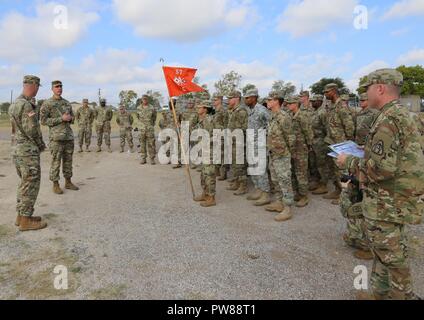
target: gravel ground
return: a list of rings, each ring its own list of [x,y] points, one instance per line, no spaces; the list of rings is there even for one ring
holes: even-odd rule
[[[308,208],[295,210],[294,220],[281,224],[274,222],[273,215],[251,205],[247,200],[234,196],[225,189],[227,183],[218,183],[217,208],[203,209],[191,200],[191,192],[183,170],[172,170],[170,166],[140,166],[137,154],[101,153],[75,154],[74,181],[82,189],[78,192],[67,191],[61,196],[52,195],[48,174],[50,154],[44,153],[42,157],[42,185],[36,208],[36,214],[44,216],[49,223],[48,229],[36,232],[19,233],[13,225],[15,217],[15,193],[17,182],[15,170],[11,163],[9,145],[6,141],[0,141],[0,299],[274,299],[354,299],[353,281],[355,265],[371,267],[370,263],[356,260],[341,239],[344,231],[344,221],[337,208],[319,197],[313,197]],[[411,262],[416,292],[424,297],[424,256],[423,252],[424,230],[420,225],[410,230],[412,251]],[[54,275],[53,270],[56,265],[65,265],[69,271],[69,290],[57,290],[53,288]],[[199,186],[199,173],[193,173],[195,185]],[[114,139],[114,150],[118,149],[118,141]]]

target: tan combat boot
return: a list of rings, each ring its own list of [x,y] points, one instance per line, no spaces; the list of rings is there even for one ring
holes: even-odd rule
[[[81,145],[80,144],[78,153],[83,153],[83,146]]]
[[[227,172],[225,168],[221,167],[220,170],[219,168],[220,174],[217,179],[219,180],[217,181],[223,181],[227,180]]]
[[[206,197],[205,201],[201,202],[200,204],[201,206],[206,208],[209,207],[216,206],[216,204],[215,197],[213,196],[206,196]]]
[[[329,200],[338,200],[340,196],[341,192],[341,190],[337,189],[331,193],[324,196],[323,197],[324,199]]]
[[[315,195],[323,195],[328,193],[328,189],[327,186],[321,183],[318,187],[318,188],[312,191],[312,194]]]
[[[111,146],[108,146],[108,152],[111,153],[112,153],[112,151]]]
[[[259,200],[259,199],[262,195],[262,191],[259,189],[255,189],[255,191],[248,196],[247,199],[247,200],[251,201],[255,201]]]
[[[97,152],[99,153],[102,152],[101,146],[99,146],[98,145],[96,153]]]
[[[295,203],[296,202],[300,201],[301,197],[301,195],[297,193],[295,193],[294,198]]]
[[[142,159],[140,163],[142,165],[146,164],[146,162],[147,164],[146,159]]]
[[[317,181],[312,181],[309,185],[309,191],[313,191],[317,189],[320,185]]]
[[[270,194],[266,192],[263,192],[262,191],[261,196],[254,204],[256,206],[262,206],[267,205],[271,203]]]
[[[357,249],[354,253],[354,257],[361,260],[372,260],[375,258],[370,250],[366,250],[368,251]]]
[[[356,300],[363,301],[373,300],[377,300],[374,294],[370,292],[362,290],[356,293]]]
[[[339,199],[335,199],[331,201],[332,206],[333,205],[337,205],[336,206],[340,205],[340,197]]]
[[[15,226],[19,227],[18,226],[20,225],[22,216],[21,215],[17,215],[16,221],[15,222]],[[41,217],[35,216],[30,217],[35,221],[41,221]]]
[[[277,222],[282,222],[290,220],[292,217],[291,208],[289,207],[285,207],[283,211],[273,219]]]
[[[66,179],[65,185],[65,189],[76,191],[80,190],[79,189],[78,187],[73,184],[70,178],[68,179]]]
[[[33,231],[43,229],[47,227],[47,223],[46,222],[38,221],[37,220],[30,217],[24,216],[22,216],[20,222],[19,229],[21,232],[26,231]]]
[[[90,151],[89,146],[86,146],[86,152],[89,153],[91,152],[91,149]]]
[[[155,158],[151,158],[151,163],[150,161],[151,165],[156,165]]]
[[[61,189],[58,181],[54,182],[53,183],[53,191],[55,194],[62,195],[64,193],[62,189]]]
[[[247,194],[248,192],[247,182],[246,181],[242,181],[241,183],[240,181],[239,187],[235,193],[234,194],[234,195],[239,196]]]
[[[233,182],[233,184],[232,182],[228,188],[227,186],[227,190],[231,191],[235,191],[239,189],[240,185],[240,182],[237,180]]]
[[[207,198],[205,191],[203,191],[201,195],[195,197],[194,200],[195,202],[199,202],[206,201],[206,196]]]
[[[305,207],[309,204],[309,200],[307,196],[302,196],[300,200],[296,203],[296,207],[302,208]]]
[[[124,153],[124,147],[121,147],[120,153]]]
[[[179,163],[177,164],[172,166],[172,169],[177,169],[182,168],[182,167],[181,163]]]
[[[265,207],[265,210],[271,212],[276,212],[280,213],[284,211],[285,207],[283,203],[281,203],[283,202],[278,200]]]

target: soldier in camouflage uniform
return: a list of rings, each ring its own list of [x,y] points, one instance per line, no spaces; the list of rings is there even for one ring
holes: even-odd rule
[[[113,113],[112,109],[106,106],[106,99],[101,99],[100,103],[100,107],[95,109],[95,115],[96,125],[95,123],[97,138],[97,147],[98,145],[97,153],[102,151],[101,147],[103,142],[103,138],[104,136],[105,143],[108,148],[108,152],[110,153],[112,152],[111,147],[111,121],[113,117]]]
[[[9,114],[13,128],[16,130],[16,135],[15,144],[12,148],[12,156],[20,182],[17,191],[17,206],[16,204],[17,218],[15,224],[22,231],[38,230],[46,227],[47,223],[41,221],[40,217],[33,216],[34,212],[34,207],[40,188],[41,177],[40,154],[46,149],[40,128],[39,117],[36,106],[31,103],[31,99],[37,95],[40,84],[40,78],[29,75],[24,77],[23,84],[23,92],[9,108]]]
[[[341,196],[341,213],[347,220],[347,232],[343,237],[346,244],[356,249],[354,256],[359,259],[366,260],[371,260],[373,257],[367,243],[365,235],[362,228],[363,218],[362,213],[355,209],[361,205],[361,192],[359,188],[351,182],[348,182],[343,188]],[[364,146],[368,135],[373,124],[379,113],[379,110],[368,107],[368,98],[366,93],[360,95],[361,106],[362,110],[356,115],[355,120],[356,127],[355,134],[355,142],[360,146]],[[360,177],[355,177],[356,181]]]
[[[328,152],[328,146],[325,142],[326,132],[326,107],[323,103],[323,95],[314,95],[311,99],[312,105],[315,111],[313,112],[312,121],[312,129],[314,134],[313,147],[313,152],[316,163],[316,167],[319,173],[319,182],[317,188],[312,191],[312,194],[317,195],[322,195],[328,193],[327,185],[329,180],[329,170],[327,154]]]
[[[52,157],[50,173],[50,179],[53,183],[53,192],[57,194],[63,194],[59,184],[60,176],[59,176],[61,164],[64,178],[65,178],[65,189],[76,191],[80,189],[74,185],[71,180],[73,173],[74,136],[71,126],[74,122],[74,115],[71,104],[66,100],[62,98],[63,86],[61,81],[57,80],[52,82],[53,97],[45,101],[42,106],[40,111],[42,124],[49,127],[49,147]]]
[[[141,148],[141,164],[146,164],[147,154],[147,150],[151,160],[151,164],[155,165],[156,150],[155,137],[155,127],[157,115],[156,109],[151,105],[149,103],[149,96],[143,94],[142,99],[142,103],[137,109],[137,117],[140,122],[139,132],[140,136],[139,136]]]
[[[227,110],[224,109],[223,102],[223,97],[220,93],[215,93],[212,98],[215,111],[216,115],[221,117],[223,120],[224,129],[227,129],[228,127],[229,114]],[[225,156],[224,152],[225,150],[224,141],[222,141],[221,156],[221,166],[219,166],[219,174],[218,179],[219,181],[223,181],[227,180],[227,177],[229,168],[228,164],[225,164]]]
[[[163,111],[162,113],[162,117],[160,120],[158,125],[159,125],[160,130],[163,130],[173,128],[173,127],[172,123],[174,122],[173,117],[171,113],[171,111]],[[170,155],[170,151],[169,149],[166,153],[166,154],[169,159]],[[168,143],[171,139],[169,136],[164,143]]]
[[[194,108],[195,104],[195,100],[193,99],[189,99],[186,110],[182,113],[181,118],[181,122],[188,122],[189,124],[189,129],[190,135],[197,126],[199,121],[199,116],[197,110]],[[194,169],[193,170],[197,168],[197,166],[193,164],[191,164],[191,169]],[[190,150],[195,144],[194,142],[190,142]]]
[[[246,109],[241,106],[241,93],[238,91],[232,91],[227,97],[229,100],[229,107],[230,111],[228,129],[233,132],[233,131],[238,129],[243,131],[245,138],[248,125],[248,113]],[[232,164],[231,166],[235,181],[231,183],[227,190],[235,191],[234,195],[242,195],[247,194],[248,190],[247,181],[247,167],[245,159],[243,164],[237,164],[237,159],[236,155],[237,151],[237,145],[241,149],[240,144],[243,143],[243,147],[245,147],[245,140],[237,142],[235,137],[232,142]]]
[[[257,89],[251,89],[246,92],[245,97],[245,102],[249,109],[248,129],[254,130],[254,146],[255,154],[261,154],[258,149],[262,149],[266,154],[266,145],[259,145],[258,136],[259,130],[266,130],[271,116],[269,110],[258,103],[259,94]],[[270,194],[270,185],[268,177],[268,172],[265,170],[264,174],[259,176],[250,176],[255,187],[255,191],[247,197],[248,200],[253,201],[255,206],[263,206],[271,203]]]
[[[133,135],[132,134],[133,129],[132,126],[134,121],[133,116],[132,114],[128,112],[125,108],[125,106],[121,105],[118,114],[116,118],[116,122],[120,128],[120,143],[121,151],[119,152],[124,153],[125,143],[127,141],[130,148],[130,152],[133,153],[134,151]]]
[[[299,97],[293,96],[285,99],[288,105],[289,110],[292,112],[292,129],[296,139],[292,151],[292,168],[293,188],[295,192],[296,207],[303,207],[307,206],[309,202],[308,195],[308,156],[311,149],[312,151],[313,138],[313,134],[309,112],[305,110],[300,109],[300,102]]]
[[[374,262],[371,277],[372,295],[358,294],[358,298],[391,299],[400,300],[417,298],[413,291],[410,269],[408,263],[408,243],[405,231],[406,224],[417,224],[421,223],[424,207],[424,158],[419,141],[419,135],[417,126],[411,118],[408,109],[401,105],[399,100],[403,77],[401,73],[394,69],[380,69],[369,74],[362,85],[367,91],[370,105],[381,112],[374,123],[365,144],[365,158],[361,159],[341,154],[338,159],[338,165],[343,169],[348,168],[350,172],[358,175],[364,192],[364,197],[362,206],[364,219],[363,227],[370,247],[374,256]]]
[[[213,150],[213,130],[224,130],[224,117],[222,117],[222,113],[216,113],[212,116],[212,107],[209,101],[203,101],[198,103],[197,107],[199,116],[198,120],[198,128],[206,130],[209,134],[210,140],[210,156],[209,154],[210,164],[204,163],[202,165],[201,177],[202,195],[195,197],[194,201],[200,202],[201,207],[211,207],[216,205],[215,194],[216,196],[216,187],[217,167],[219,166],[214,163]]]
[[[415,113],[411,112],[412,117],[415,122],[416,122],[420,135],[420,142],[424,153],[424,114],[423,112],[416,114],[418,113]]]
[[[318,169],[316,156],[313,148],[309,153],[308,159],[308,163],[309,191],[316,190],[319,186],[320,178]],[[313,107],[309,91],[302,91],[299,95],[301,105],[300,109],[304,111],[308,114],[308,118],[310,121],[311,125],[317,111]]]
[[[79,148],[80,148],[79,152],[82,153],[83,149],[84,141],[86,146],[86,152],[90,152],[89,148],[91,144],[92,131],[92,127],[94,120],[95,112],[89,107],[88,103],[88,99],[83,99],[83,106],[77,110],[75,117],[78,124],[79,130],[78,136],[79,140]]]
[[[328,146],[344,142],[348,140],[354,140],[354,121],[350,110],[344,105],[342,100],[339,96],[338,88],[338,84],[328,84],[325,88],[324,92],[326,97],[329,102],[327,109],[326,126],[326,131],[327,135],[325,141]],[[335,191],[329,194],[324,196],[324,199],[333,200],[331,204],[339,205],[340,201],[339,202],[341,191],[341,175],[334,161],[335,160],[328,156],[328,161],[330,165],[330,174],[335,186]],[[331,149],[327,149],[329,153]]]
[[[275,218],[276,221],[281,222],[286,221],[292,218],[291,208],[294,203],[294,197],[292,183],[292,176],[291,150],[295,141],[295,137],[293,133],[291,116],[287,113],[281,111],[282,104],[284,99],[281,93],[275,92],[269,94],[267,105],[272,112],[272,115],[268,127],[267,146],[269,155],[271,176],[272,181],[276,189],[276,201],[266,207],[267,211],[280,213]]]

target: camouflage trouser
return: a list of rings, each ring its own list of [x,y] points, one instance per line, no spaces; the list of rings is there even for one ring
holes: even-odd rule
[[[266,169],[265,172],[261,175],[254,175],[250,176],[255,188],[260,190],[263,192],[270,193],[270,185],[269,181],[268,172]],[[254,153],[257,154],[257,153],[258,152]]]
[[[314,181],[315,182],[320,182],[321,179],[320,178],[319,170],[318,169],[316,156],[314,151],[310,151],[308,157],[308,178],[310,182]]]
[[[239,182],[243,183],[247,183],[247,167],[245,158],[244,160],[244,164],[237,164],[236,149],[235,145],[234,147],[233,145],[232,152],[232,163],[231,167],[233,174],[234,178],[236,178]]]
[[[374,293],[384,299],[391,299],[400,300],[411,299],[414,297],[413,292],[411,275],[408,263],[407,238],[405,232],[405,226],[400,224],[371,220],[364,217],[364,230],[366,234],[369,245],[374,255],[374,260],[371,278],[371,286]]]
[[[154,130],[155,129],[151,128],[149,129],[141,129],[139,133],[140,134],[139,138],[141,149],[141,159],[147,160],[147,151],[151,159],[154,159],[156,156],[156,152],[155,135]]]
[[[354,248],[363,250],[368,251],[369,247],[363,229],[363,216],[353,215],[349,214],[349,209],[352,208],[353,204],[351,200],[352,198],[352,192],[355,192],[351,188],[347,188],[342,191],[340,199],[340,209],[343,217],[347,219],[347,239],[345,239],[347,244],[348,245]]]
[[[216,192],[216,170],[217,166],[212,164],[208,165],[202,165],[201,178],[201,185],[206,195],[211,196],[215,196]]]
[[[291,173],[291,157],[281,157],[279,158],[271,158],[269,167],[271,174],[271,179],[276,189],[276,194],[277,200],[283,201],[286,206],[292,206],[294,203],[294,197],[292,184]]]
[[[16,209],[18,214],[24,216],[32,216],[34,212],[34,206],[39,193],[41,178],[40,156],[14,156],[13,159],[18,175],[21,180],[18,187],[17,192],[17,202]]]
[[[78,135],[79,145],[81,148],[84,144],[84,141],[87,147],[89,147],[91,144],[92,131],[92,127],[90,126],[80,126],[79,129]]]
[[[74,145],[74,141],[73,140],[69,141],[50,141],[49,148],[52,156],[52,160],[50,172],[50,181],[56,182],[60,180],[60,175],[59,177],[61,162],[62,166],[63,174],[64,178],[68,179],[72,178],[73,174],[73,161]]]
[[[294,192],[302,196],[307,196],[309,187],[308,176],[308,153],[305,149],[305,152],[296,154],[296,157],[292,161],[292,168],[293,166],[292,175],[292,183]]]
[[[120,144],[121,148],[124,148],[125,146],[126,141],[127,141],[129,146],[132,149],[134,147],[132,131],[132,128],[120,128]]]
[[[111,125],[109,121],[107,122],[106,122],[102,125],[97,124],[96,127],[97,140],[97,144],[100,148],[102,146],[103,140],[103,136],[105,141],[106,146],[111,146]]]
[[[328,158],[327,154],[329,153],[328,146],[325,142],[320,140],[315,140],[313,146],[315,159],[317,168],[321,179],[320,178],[321,183],[327,185],[329,180],[329,175],[330,177],[329,171]]]

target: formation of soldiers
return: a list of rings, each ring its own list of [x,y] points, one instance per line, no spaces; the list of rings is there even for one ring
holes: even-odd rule
[[[423,122],[398,103],[403,76],[396,70],[382,69],[368,75],[360,100],[361,111],[356,112],[348,106],[349,97],[340,96],[337,84],[328,84],[322,93],[311,96],[307,90],[295,96],[286,96],[274,90],[261,104],[257,89],[248,90],[244,96],[238,90],[227,94],[228,109],[224,108],[224,95],[215,93],[210,100],[190,100],[184,112],[175,107],[176,120],[171,112],[164,112],[159,124],[160,129],[179,130],[182,122],[188,122],[190,131],[199,128],[208,131],[212,144],[214,130],[241,130],[244,134],[249,128],[254,130],[255,153],[266,152],[268,166],[263,174],[248,176],[249,164],[236,162],[240,140],[232,140],[232,165],[214,164],[213,153],[209,154],[211,163],[197,166],[191,162],[191,168],[201,171],[201,193],[194,199],[203,207],[216,206],[216,181],[230,181],[227,190],[238,196],[247,195],[246,199],[256,206],[277,214],[274,220],[281,222],[292,219],[294,206],[301,208],[309,206],[309,193],[322,196],[334,205],[338,205],[347,223],[347,231],[342,238],[346,244],[355,249],[354,256],[360,259],[375,259],[371,283],[373,289],[372,298],[412,299],[417,298],[414,294],[407,259],[405,224],[420,224],[424,208],[424,193]],[[11,107],[9,112],[16,131],[16,145],[14,149],[14,160],[21,183],[18,187],[16,224],[21,231],[44,229],[47,224],[33,214],[40,183],[40,154],[45,148],[39,123],[50,127],[49,146],[52,156],[50,179],[53,183],[53,191],[58,194],[63,193],[59,185],[59,170],[62,163],[66,189],[79,190],[71,181],[74,138],[70,124],[77,120],[79,129],[79,152],[89,151],[92,125],[96,123],[98,152],[101,152],[103,137],[110,153],[111,149],[110,135],[113,113],[104,99],[96,110],[90,110],[86,98],[75,116],[68,101],[62,98],[62,84],[59,80],[52,83],[53,98],[45,101],[40,111],[31,101],[37,94],[40,79],[34,76],[25,76],[23,93]],[[155,137],[156,111],[149,103],[149,97],[144,95],[136,114],[140,127],[141,164],[146,164],[147,157],[155,165],[156,149]],[[134,116],[121,106],[115,119],[120,128],[120,146],[123,153],[127,141],[130,151],[134,153],[133,132]],[[342,154],[337,160],[329,156],[330,145],[353,140],[366,151],[364,160]],[[178,162],[173,168],[182,168],[182,149],[179,143]],[[266,144],[258,143],[260,130],[266,130]],[[249,193],[249,178],[254,186],[253,192]],[[334,186],[334,191],[328,188],[330,181]],[[223,151],[220,163],[225,163]]]

